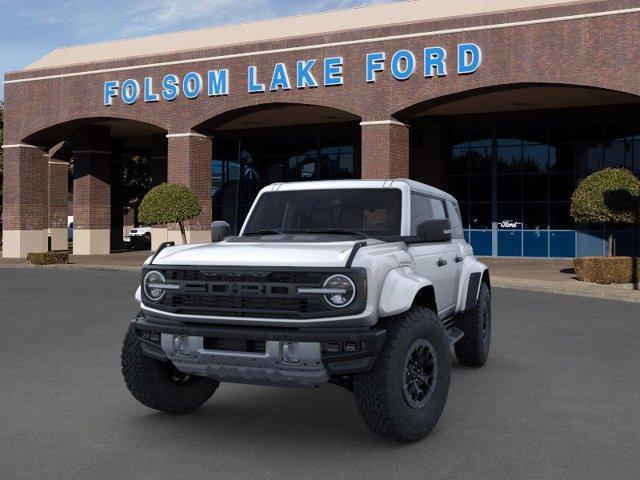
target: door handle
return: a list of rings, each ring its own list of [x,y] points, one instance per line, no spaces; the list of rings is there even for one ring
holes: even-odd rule
[[[463,261],[463,257],[459,255],[455,257],[455,262],[458,263],[462,262]]]
[[[442,267],[446,265],[447,265],[448,261],[443,258],[439,258],[438,263],[437,261],[437,265],[438,267]]]

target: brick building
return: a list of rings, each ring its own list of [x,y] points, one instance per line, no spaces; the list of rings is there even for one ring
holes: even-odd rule
[[[211,219],[224,219],[237,229],[258,189],[271,182],[307,179],[410,177],[448,190],[460,200],[467,236],[478,254],[491,255],[557,257],[604,253],[606,233],[601,225],[575,225],[569,217],[569,197],[579,180],[602,166],[623,166],[640,171],[640,64],[635,57],[640,43],[640,3],[636,1],[514,0],[450,1],[415,0],[402,2],[54,50],[25,69],[5,75],[4,257],[18,257],[49,248],[66,248],[67,161],[74,160],[74,253],[83,254],[107,253],[122,232],[122,208],[116,202],[124,152],[137,151],[152,159],[154,184],[166,181],[190,186],[205,207],[201,216],[187,225],[189,242],[206,241]],[[630,229],[618,232],[619,252],[631,249],[636,238]],[[152,242],[180,239],[174,230],[155,227]]]

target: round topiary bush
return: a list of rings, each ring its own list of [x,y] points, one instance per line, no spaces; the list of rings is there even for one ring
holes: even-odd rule
[[[640,181],[631,171],[621,168],[606,168],[592,174],[582,181],[573,194],[571,200],[571,215],[577,222],[598,223],[632,223],[636,221],[638,202],[640,195]]]
[[[180,185],[164,183],[155,187],[148,192],[143,199],[140,205],[139,212],[139,221],[145,224],[154,225],[174,223],[178,223],[182,236],[183,243],[187,244],[184,222],[194,218],[202,212],[202,208],[199,203],[197,198],[187,187]]]
[[[640,180],[629,170],[622,168],[606,168],[592,174],[580,183],[571,198],[571,215],[576,222],[614,224],[632,224],[638,222],[640,203]],[[610,236],[609,247],[609,256],[613,254],[613,240]]]

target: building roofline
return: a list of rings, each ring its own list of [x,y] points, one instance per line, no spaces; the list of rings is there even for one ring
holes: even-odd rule
[[[486,0],[480,3],[463,0],[450,0],[439,4],[432,0],[407,0],[396,2],[391,2],[282,17],[161,34],[57,48],[18,72],[25,72],[126,59],[179,53],[189,51],[225,47],[327,34],[334,34],[347,31],[453,18],[461,18],[496,13],[592,3],[608,3],[591,0]]]

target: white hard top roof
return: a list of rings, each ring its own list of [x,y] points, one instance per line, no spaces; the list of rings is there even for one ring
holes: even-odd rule
[[[264,188],[263,191],[283,191],[306,190],[318,190],[358,188],[398,188],[398,183],[404,183],[414,192],[433,196],[451,201],[457,205],[457,200],[449,194],[437,188],[409,179],[397,178],[399,179],[387,179],[373,180],[363,179],[341,180],[307,181],[299,182],[275,183]]]
[[[56,49],[28,66],[25,70],[57,67],[76,64],[102,62],[116,59],[167,54],[183,51],[196,50],[296,37],[303,37],[342,31],[455,17],[479,15],[488,13],[563,4],[581,3],[577,0],[484,0],[480,1],[462,0],[409,0],[317,13],[279,18],[179,32]]]

